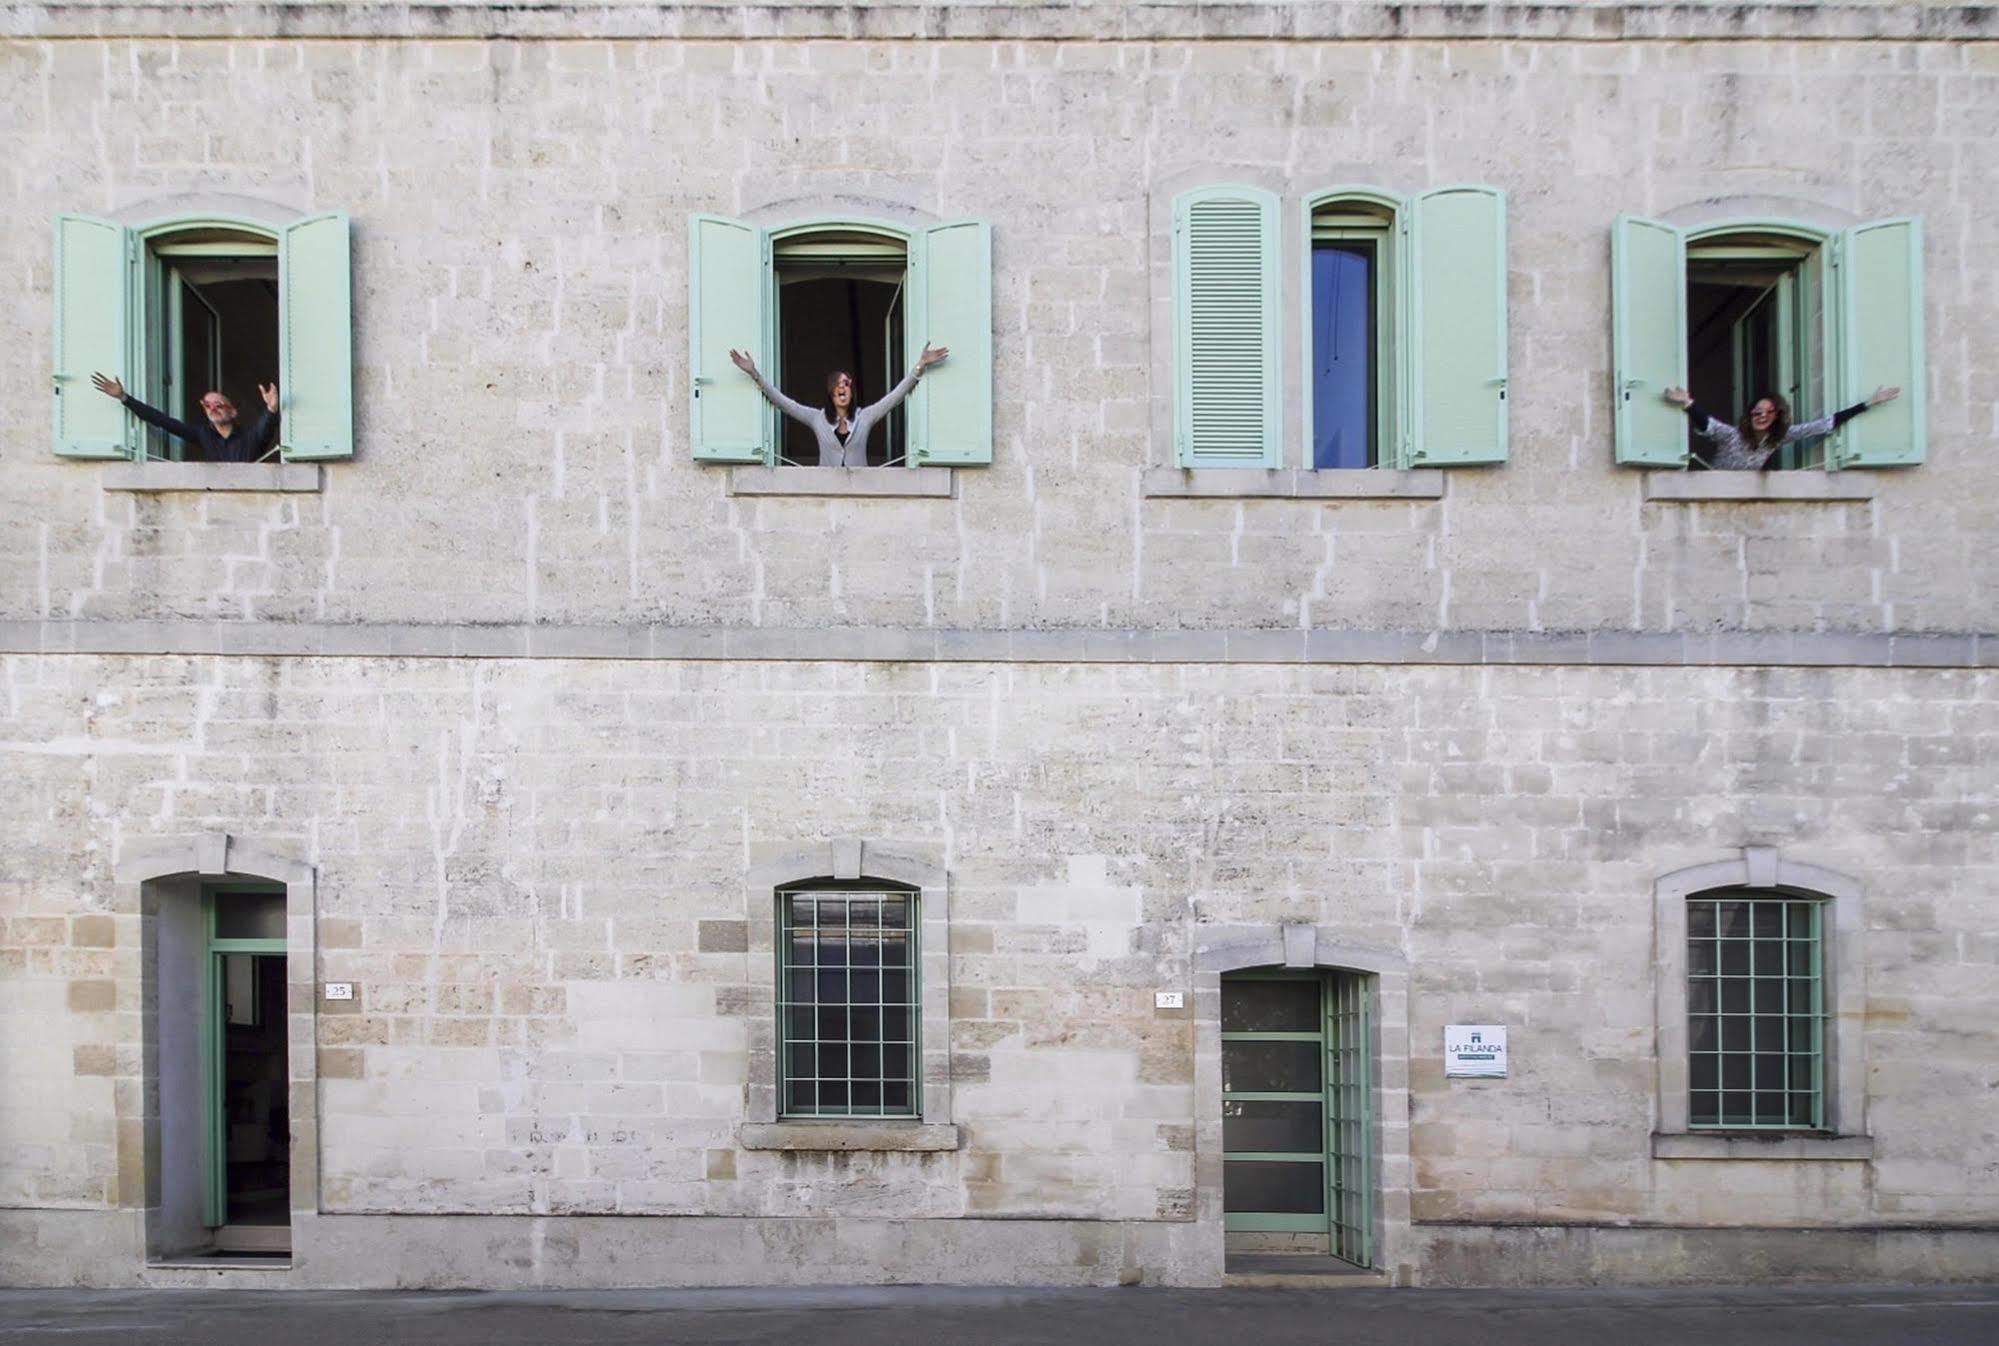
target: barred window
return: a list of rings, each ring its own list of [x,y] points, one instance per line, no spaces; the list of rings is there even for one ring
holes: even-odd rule
[[[1799,897],[1752,897],[1725,890],[1696,896],[1688,900],[1689,1125],[1696,1127],[1823,1130],[1825,1123],[1825,998],[1821,900]]]
[[[782,1115],[786,1117],[911,1117],[920,1111],[917,1081],[919,1003],[915,893],[872,886],[865,890],[818,888],[780,891],[779,1018],[782,1036]]]

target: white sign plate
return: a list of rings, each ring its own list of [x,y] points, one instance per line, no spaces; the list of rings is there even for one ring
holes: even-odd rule
[[[1184,993],[1177,991],[1157,991],[1155,995],[1155,1009],[1179,1009],[1184,1008]]]
[[[325,984],[325,999],[330,1000],[351,1000],[353,996],[352,984],[343,982],[330,982]]]
[[[1508,1074],[1507,1060],[1506,1027],[1501,1025],[1450,1025],[1445,1028],[1444,1047],[1446,1077],[1504,1077]]]

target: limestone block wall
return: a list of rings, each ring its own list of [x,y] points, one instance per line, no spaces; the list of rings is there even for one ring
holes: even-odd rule
[[[1425,1224],[1989,1225],[1996,1206],[1992,1062],[1978,1027],[1998,1008],[1985,902],[1995,878],[1999,688],[1990,672],[773,664],[11,656],[4,662],[7,866],[1,893],[0,1205],[85,1211],[132,1210],[142,1019],[139,919],[110,877],[118,857],[150,836],[219,830],[296,847],[317,870],[318,979],[354,981],[356,1000],[316,1007],[321,1211],[348,1214],[982,1217],[1184,1222],[1218,1191],[1219,1172],[1193,1153],[1195,1039],[1186,1012],[1154,1010],[1153,990],[1187,988],[1202,928],[1307,921],[1407,958],[1408,1056],[1411,1215]],[[1745,844],[1773,844],[1860,881],[1865,1012],[1839,1029],[1864,1035],[1866,1163],[1659,1162],[1649,1148],[1657,1120],[1652,881]],[[756,863],[836,835],[930,856],[949,873],[953,1118],[964,1130],[957,1152],[814,1157],[745,1150],[736,1137],[759,1041],[747,1010],[771,963],[742,939]],[[1509,1023],[1516,1069],[1505,1082],[1443,1080],[1441,1028],[1452,1021]]]
[[[1643,7],[1442,7],[1093,4],[1000,14],[991,7],[733,7],[566,13],[559,41],[511,31],[521,17],[445,5],[419,36],[367,6],[315,6],[298,39],[220,6],[81,18],[53,4],[0,45],[0,89],[12,132],[0,246],[15,262],[1,319],[0,503],[0,618],[721,624],[731,626],[1379,628],[1974,632],[1994,628],[1999,322],[1983,222],[1999,211],[1990,142],[1999,112],[1999,56],[1974,8],[1905,24],[1907,6],[1752,8],[1732,24],[1682,5],[1670,21]],[[1511,461],[1453,474],[1439,501],[1186,501],[1145,497],[1144,470],[1170,462],[1166,202],[1191,182],[1249,180],[1296,197],[1339,181],[1410,190],[1466,179],[1503,187],[1509,206]],[[1929,464],[1871,475],[1871,500],[1780,504],[1646,504],[1641,474],[1611,464],[1608,229],[1618,211],[1798,213],[1829,221],[1917,214],[1926,226]],[[306,496],[142,495],[100,490],[102,470],[49,456],[50,216],[61,210],[146,218],[187,204],[246,200],[285,210],[344,209],[353,215],[358,456]],[[726,469],[692,463],[687,442],[687,217],[698,210],[773,218],[831,212],[990,219],[994,228],[995,464],[958,472],[953,499],[899,501],[732,497]]]

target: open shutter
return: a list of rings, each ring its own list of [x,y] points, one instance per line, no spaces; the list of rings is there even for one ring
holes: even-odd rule
[[[279,382],[281,455],[288,461],[352,458],[354,450],[353,415],[351,271],[348,216],[333,212],[306,218],[283,228],[279,244],[280,336]]]
[[[1507,454],[1507,365],[1505,212],[1503,192],[1486,186],[1460,185],[1425,192],[1414,197],[1412,226],[1414,335],[1410,467],[1504,462]]]
[[[989,464],[992,460],[992,327],[990,226],[981,220],[966,220],[937,225],[924,230],[919,284],[908,333],[909,358],[912,364],[925,343],[950,348],[950,357],[924,374],[911,399],[909,457],[913,464]]]
[[[126,380],[135,377],[129,365],[128,332],[131,242],[128,229],[111,221],[82,215],[58,215],[55,222],[53,394],[53,451],[62,456],[100,459],[129,457],[134,441],[130,417],[121,404],[97,392],[90,381],[93,371]]]
[[[1682,233],[1671,224],[1622,214],[1614,221],[1612,239],[1613,385],[1616,461],[1625,464],[1683,468],[1688,462],[1688,430],[1685,412],[1662,398],[1665,388],[1686,386],[1685,254]]]
[[[1174,279],[1176,400],[1175,437],[1177,463],[1186,468],[1231,467],[1274,468],[1280,466],[1279,329],[1277,197],[1245,185],[1197,189],[1183,194],[1174,201]]]
[[[749,463],[767,462],[767,406],[755,382],[732,364],[730,349],[747,352],[767,377],[772,373],[765,335],[765,312],[763,238],[758,227],[739,220],[697,214],[690,219],[689,264],[689,322],[691,434],[692,456],[699,461]]]
[[[1923,462],[1926,447],[1921,230],[1916,219],[1890,219],[1859,225],[1845,232],[1840,242],[1840,392],[1836,406],[1853,405],[1882,385],[1899,386],[1902,395],[1849,421],[1838,433],[1832,455],[1833,466],[1901,466]]]

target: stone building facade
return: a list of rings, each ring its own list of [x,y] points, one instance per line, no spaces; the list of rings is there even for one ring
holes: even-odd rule
[[[1810,1277],[1955,1280],[1999,1273],[1999,933],[1988,908],[1999,870],[1999,247],[1999,12],[1981,5],[1299,4],[378,6],[16,5],[0,57],[8,124],[0,376],[0,817],[0,1275],[12,1283],[571,1286],[873,1281],[1216,1284],[1234,1252],[1330,1254],[1384,1283],[1439,1285]],[[1850,270],[1867,221],[1917,220],[1913,384],[1894,410],[1922,461],[1726,475],[1623,462],[1627,268],[1611,247],[1624,214],[1690,238],[1787,220]],[[870,220],[907,242],[969,219],[990,248],[987,348],[933,249],[901,319],[912,348],[928,315],[965,332],[900,432],[934,456],[921,467],[800,468],[696,456],[731,385],[697,347],[730,317],[694,257],[700,216],[743,222],[752,239]],[[1504,200],[1498,439],[1458,463],[1406,456],[1360,473],[1310,467],[1313,203],[1351,183],[1408,204],[1460,183]],[[97,406],[68,363],[90,281],[82,241],[51,254],[56,216],[92,217],[172,276],[196,277],[228,220],[271,236],[243,273],[280,296],[287,397],[351,357],[351,405],[288,404],[284,460],[253,466],[64,456]],[[785,931],[798,893],[899,902],[911,997],[906,1116],[808,1120],[793,1091]],[[1185,467],[1183,201],[1217,184],[1272,203],[1270,458],[1244,467]],[[1809,909],[1810,996],[1773,1022],[1800,1063],[1781,1126],[1700,1124],[1701,905]],[[1321,1224],[1233,1219],[1254,1180],[1228,1128],[1255,1113],[1230,987],[1324,986],[1318,1053]],[[1442,424],[1424,305],[1456,300],[1414,203],[1424,302],[1395,312],[1390,400]],[[307,321],[304,224],[345,216],[351,346]],[[202,1191],[241,1166],[281,1196],[280,1235],[217,1252]],[[1825,294],[1822,403],[1876,358],[1835,275]],[[1504,1078],[1446,1076],[1450,1025],[1508,1029]],[[282,1039],[282,1087],[223,1084],[251,1030]],[[155,292],[139,288],[110,336],[139,358]],[[228,915],[260,893],[276,905],[235,945]],[[939,427],[989,417],[989,444],[965,451]]]

